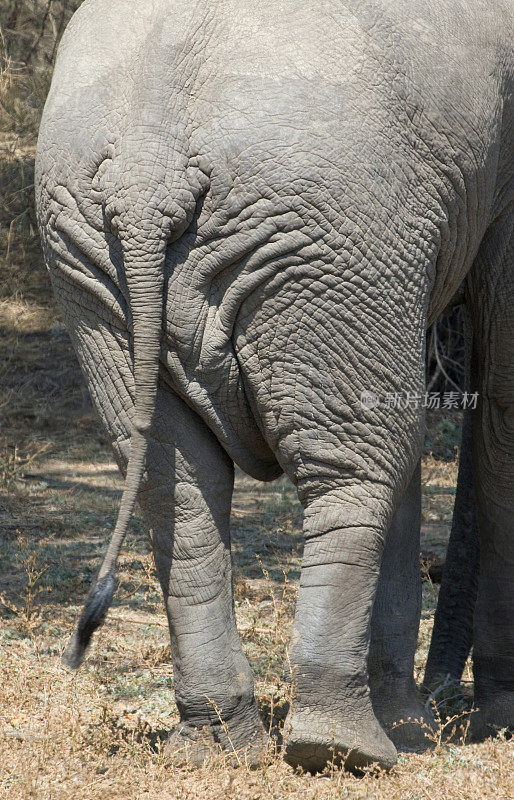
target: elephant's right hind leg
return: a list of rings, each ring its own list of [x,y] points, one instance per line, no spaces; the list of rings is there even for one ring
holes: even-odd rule
[[[476,712],[471,717],[471,729],[475,738],[482,738],[505,728],[514,733],[514,270],[514,212],[510,216],[499,219],[485,237],[474,266],[470,284],[474,334],[473,372],[479,394],[473,429],[475,485],[480,543],[480,570],[474,619],[473,664]]]

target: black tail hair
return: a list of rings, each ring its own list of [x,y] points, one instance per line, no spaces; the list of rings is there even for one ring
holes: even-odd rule
[[[112,569],[101,578],[92,588],[88,596],[79,620],[76,631],[70,640],[62,656],[62,663],[71,670],[77,670],[81,663],[94,631],[102,624],[113,599],[115,585],[114,572]]]

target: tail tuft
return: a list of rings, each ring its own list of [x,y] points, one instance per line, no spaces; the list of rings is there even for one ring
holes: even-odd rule
[[[70,640],[62,656],[62,663],[71,670],[77,670],[83,659],[93,633],[103,622],[113,599],[115,585],[113,569],[112,569],[92,587],[79,620],[77,629]]]

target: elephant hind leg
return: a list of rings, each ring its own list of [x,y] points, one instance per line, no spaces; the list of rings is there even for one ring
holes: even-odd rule
[[[359,769],[374,762],[387,769],[396,762],[396,749],[381,727],[372,709],[366,664],[369,620],[382,546],[382,534],[372,519],[355,521],[355,506],[340,501],[327,493],[306,509],[304,557],[292,639],[291,659],[295,698],[285,726],[286,748],[285,758],[291,764],[312,771],[322,770],[327,763],[343,763],[347,769]]]
[[[371,621],[370,650],[368,660],[369,682],[373,709],[383,728],[399,750],[414,751],[425,750],[432,745],[433,716],[422,706],[414,679],[414,660],[417,644],[421,606],[421,576],[419,559],[421,511],[421,486],[420,465],[418,464],[394,517],[386,538]]]
[[[485,236],[470,277],[471,309],[474,333],[473,374],[479,395],[473,429],[475,486],[480,544],[480,568],[474,622],[474,640],[473,663],[476,711],[471,720],[472,734],[479,739],[505,727],[514,730],[514,270],[514,211],[498,219]]]
[[[158,391],[156,436],[149,448],[149,460],[156,467],[140,497],[144,521],[150,531],[155,562],[165,601],[171,638],[175,696],[181,719],[169,740],[168,751],[173,761],[189,760],[198,765],[203,762],[213,743],[219,745],[230,757],[256,763],[262,757],[267,747],[267,739],[256,707],[252,672],[243,651],[237,630],[233,600],[229,523],[233,478],[233,464],[212,433],[195,413],[173,393],[162,388]]]

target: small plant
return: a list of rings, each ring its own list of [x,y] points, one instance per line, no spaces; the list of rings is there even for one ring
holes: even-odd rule
[[[296,587],[291,583],[289,575],[294,566],[290,563],[284,566],[275,550],[274,555],[284,578],[280,588],[271,578],[269,571],[264,565],[260,556],[256,555],[271,598],[272,622],[266,629],[261,630],[260,644],[264,651],[265,668],[262,680],[267,690],[259,698],[259,705],[266,719],[269,735],[280,745],[282,737],[282,729],[287,715],[292,703],[295,690],[294,669],[290,659],[289,646],[291,613],[296,599]],[[259,633],[258,629],[253,627],[252,632]]]
[[[137,555],[127,552],[122,554],[132,561],[132,567],[136,561],[140,567],[142,574],[134,588],[126,589],[123,596],[123,604],[130,600],[144,608],[146,612],[154,614],[162,614],[162,594],[155,567],[152,554]],[[132,583],[132,571],[131,569],[130,578]]]
[[[0,594],[0,603],[15,615],[21,630],[30,638],[34,645],[39,659],[36,633],[42,623],[42,613],[38,601],[40,595],[51,589],[41,583],[43,577],[48,567],[40,565],[40,559],[38,551],[17,530],[17,542],[19,551],[17,559],[25,572],[25,586],[23,594],[18,594],[19,604],[15,603],[4,594]]]
[[[438,594],[439,590],[436,586],[432,578],[432,574],[433,566],[429,559],[422,553],[420,553],[420,568],[422,581],[428,589],[430,597],[434,603],[437,603]]]
[[[448,674],[429,694],[425,703],[425,708],[431,711],[438,727],[436,731],[427,732],[427,737],[433,741],[437,749],[446,741],[457,735],[461,742],[465,743],[470,722],[471,709],[468,697],[463,686]]]
[[[206,695],[207,700],[214,710],[218,718],[220,724],[230,745],[231,749],[231,754],[234,758],[238,766],[242,765],[240,754],[236,748],[232,740],[226,721],[224,721],[221,715],[222,711],[213,700]]]
[[[26,472],[33,464],[48,448],[47,444],[40,446],[31,452],[23,455],[17,445],[11,445],[4,439],[0,445],[0,487],[10,491],[24,476]]]

